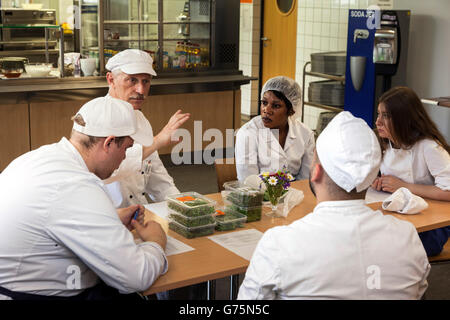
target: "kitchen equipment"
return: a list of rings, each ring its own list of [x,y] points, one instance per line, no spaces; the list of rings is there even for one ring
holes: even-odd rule
[[[28,59],[23,57],[3,57],[5,58],[0,58],[0,72],[6,76],[8,78],[15,78],[20,77],[20,75],[24,72],[25,64],[28,63]]]
[[[56,25],[56,9],[49,9],[31,10],[16,8],[0,9],[0,22],[3,26],[1,29],[1,38],[4,51],[9,50],[45,49],[45,39],[46,41],[45,28],[37,28],[37,26]],[[47,46],[48,44],[49,49],[54,49],[56,45],[56,41],[48,41]]]
[[[336,52],[329,52],[311,53],[311,72],[315,72],[319,73],[335,75],[345,75],[346,55],[346,51],[338,51]]]
[[[331,106],[342,107],[344,104],[345,86],[339,81],[329,80],[320,81],[310,82],[308,89],[308,101],[312,102]]]
[[[38,63],[39,64],[26,64],[25,67],[26,72],[29,76],[34,77],[44,77],[48,76],[51,70],[52,70],[51,66],[46,64],[42,64]]]
[[[359,91],[363,85],[365,74],[366,62],[367,58],[363,56],[351,56],[350,59],[350,69],[351,79],[355,91]]]
[[[362,118],[369,124],[373,128],[376,120],[377,99],[385,92],[394,86],[406,85],[406,66],[410,19],[411,12],[407,10],[369,10],[349,9],[346,68],[345,97],[344,110],[350,111],[354,116]]]

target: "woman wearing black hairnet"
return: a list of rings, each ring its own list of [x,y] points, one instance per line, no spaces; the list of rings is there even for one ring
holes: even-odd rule
[[[260,116],[255,117],[240,128],[236,136],[236,144],[235,151],[237,175],[239,180],[244,181],[249,175],[256,175],[262,172],[272,172],[285,167],[297,180],[309,178],[309,168],[312,161],[315,142],[313,132],[300,121],[301,111],[301,88],[294,80],[284,76],[279,76],[269,79],[263,86],[261,93]]]

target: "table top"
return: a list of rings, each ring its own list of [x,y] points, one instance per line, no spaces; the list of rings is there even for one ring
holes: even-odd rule
[[[142,294],[147,295],[221,278],[245,272],[250,262],[212,241],[205,236],[192,239],[187,239],[173,231],[169,230],[170,236],[196,249],[185,253],[174,255],[168,257],[169,269],[167,273],[158,278],[150,288]],[[261,220],[244,224],[244,228],[240,228],[231,232],[249,229],[254,229],[264,232],[272,227],[289,224],[311,213],[316,205],[316,200],[309,188],[307,180],[293,182],[292,187],[303,191],[305,196],[302,202],[292,210],[286,218],[272,218],[264,214],[271,209],[264,206]],[[446,202],[426,199],[430,207],[420,213],[413,215],[403,215],[381,210],[381,202],[369,204],[372,209],[379,209],[385,214],[392,215],[400,219],[413,223],[417,230],[421,232],[450,225],[450,203]],[[221,204],[223,203],[220,192],[206,196]],[[226,232],[215,231],[214,235]]]

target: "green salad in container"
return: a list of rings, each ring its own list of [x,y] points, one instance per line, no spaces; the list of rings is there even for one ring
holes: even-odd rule
[[[215,218],[216,224],[216,230],[221,231],[226,231],[233,230],[239,227],[244,227],[244,223],[246,222],[247,218],[246,216],[227,207],[223,208],[225,209],[220,210],[216,210]]]
[[[238,206],[234,204],[230,204],[232,205],[227,206],[228,209],[234,212],[240,213],[246,216],[247,216],[247,222],[251,222],[261,220],[262,206],[262,205],[257,206],[253,207],[244,207]]]
[[[173,195],[167,197],[167,207],[187,217],[197,217],[215,213],[215,201],[209,199],[195,192],[188,192],[184,193]]]
[[[180,214],[175,211],[171,211],[170,213],[169,211],[169,218],[187,227],[194,227],[206,225],[216,222],[212,214],[205,215],[201,216],[192,217],[188,217],[184,215]]]
[[[225,183],[224,184],[225,191],[222,191],[222,195],[226,197],[227,200],[238,206],[247,207],[251,207],[261,205],[263,200],[263,194],[260,190],[248,187],[244,185],[238,181],[234,181]]]
[[[182,225],[175,221],[170,220],[172,221],[169,221],[169,228],[174,231],[183,236],[186,238],[190,239],[213,234],[215,229],[215,223],[207,225],[195,227],[186,227]]]

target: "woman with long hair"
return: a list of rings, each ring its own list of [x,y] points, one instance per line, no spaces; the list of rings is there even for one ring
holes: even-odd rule
[[[412,89],[405,87],[395,87],[383,94],[379,99],[378,114],[376,125],[377,132],[383,152],[383,160],[380,168],[381,176],[376,179],[372,185],[375,189],[393,193],[402,186],[409,189],[412,193],[422,197],[450,202],[450,148],[445,139],[427,113],[416,93]],[[419,234],[429,256],[438,254],[448,239],[450,232],[450,228],[446,227]]]

